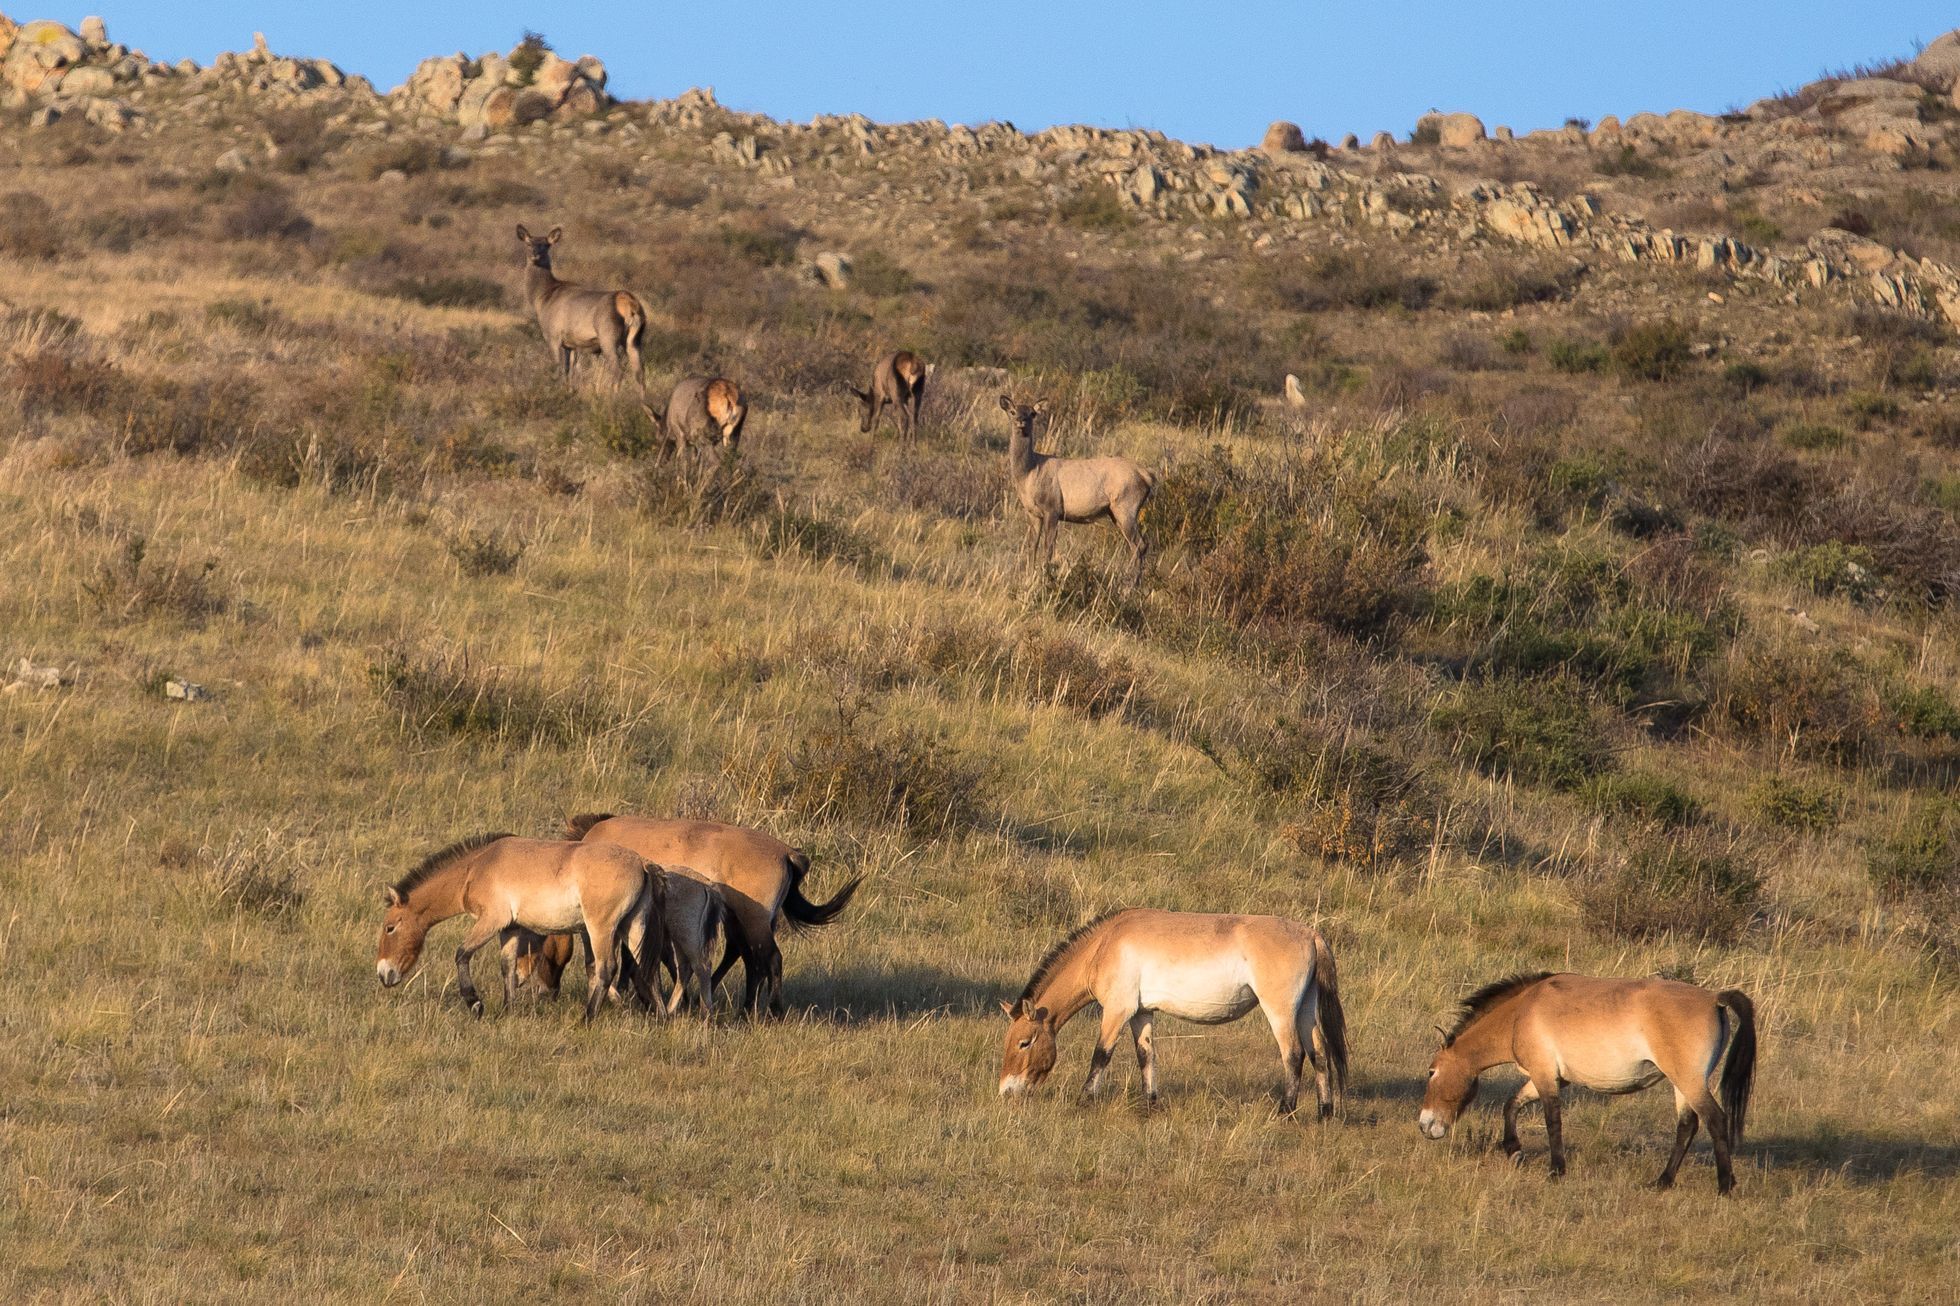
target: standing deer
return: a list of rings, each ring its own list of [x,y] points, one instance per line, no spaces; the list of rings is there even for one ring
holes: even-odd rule
[[[876,365],[870,391],[848,387],[862,405],[861,434],[871,434],[886,406],[891,405],[896,412],[902,437],[909,440],[915,433],[927,378],[927,366],[911,351],[900,350],[884,356]]]
[[[680,453],[696,445],[705,448],[717,445],[732,449],[738,445],[749,408],[736,384],[726,378],[693,376],[680,380],[671,391],[664,410],[643,402],[641,406],[662,436],[668,453]]]
[[[1046,425],[1049,411],[1045,402],[1033,406],[1018,404],[1003,393],[998,402],[1014,423],[1009,448],[1009,465],[1014,487],[1031,524],[1030,547],[1035,559],[1044,567],[1052,563],[1058,523],[1089,523],[1108,516],[1133,550],[1133,585],[1141,581],[1148,545],[1139,524],[1139,515],[1154,491],[1156,476],[1130,459],[1118,457],[1067,459],[1036,452],[1033,446],[1036,422]]]
[[[566,380],[570,379],[575,354],[590,353],[612,358],[616,377],[622,379],[630,362],[633,375],[644,390],[641,349],[647,316],[641,301],[629,291],[587,289],[556,278],[552,266],[552,249],[563,237],[562,227],[554,227],[542,238],[533,237],[524,224],[517,225],[515,234],[526,250],[526,292],[545,339]]]

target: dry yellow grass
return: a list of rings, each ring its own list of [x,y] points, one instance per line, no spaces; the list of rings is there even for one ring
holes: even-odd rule
[[[242,450],[125,458],[100,414],[29,412],[15,388],[0,453],[0,655],[79,668],[74,687],[0,696],[0,1249],[0,1281],[23,1300],[502,1299],[545,1293],[638,1300],[1484,1300],[1499,1294],[1584,1300],[1951,1300],[1956,1264],[1960,1008],[1935,906],[1877,897],[1861,860],[1910,788],[1712,728],[1676,739],[1627,736],[1625,764],[1663,772],[1739,823],[1749,781],[1789,767],[1845,787],[1845,827],[1810,836],[1758,832],[1767,907],[1738,942],[1606,939],[1585,929],[1568,875],[1618,855],[1630,829],[1565,795],[1426,760],[1450,806],[1436,850],[1378,874],[1304,858],[1282,834],[1278,806],[1213,739],[1329,697],[1436,693],[1437,667],[1380,643],[1335,640],[1283,667],[1073,614],[1027,578],[986,387],[942,376],[916,450],[856,436],[848,407],[811,386],[762,394],[749,452],[782,502],[844,531],[866,560],[766,549],[756,522],[687,530],[650,508],[662,472],[605,448],[606,394],[560,391],[516,311],[430,309],[375,291],[368,272],[319,252],[191,243],[0,266],[14,309],[55,308],[81,321],[79,352],[143,377],[234,377],[252,388],[262,426]],[[581,1030],[573,1003],[467,1019],[438,960],[396,994],[372,981],[379,889],[428,848],[481,828],[543,833],[583,809],[698,810],[769,826],[812,850],[814,898],[863,873],[868,883],[840,923],[787,941],[787,1022],[653,1025],[618,1011]],[[1273,1113],[1274,1054],[1259,1024],[1160,1031],[1166,1108],[1139,1115],[1125,1055],[1110,1099],[1085,1109],[1067,1100],[1087,1061],[1086,1025],[1069,1030],[1056,1088],[1014,1108],[994,1098],[998,1011],[1050,940],[1093,910],[1139,904],[1294,914],[1321,922],[1339,955],[1356,1066],[1345,1114],[1325,1127]],[[1535,1119],[1522,1169],[1496,1152],[1495,1085],[1448,1144],[1425,1144],[1412,1126],[1434,1025],[1468,986],[1521,967],[1678,974],[1751,992],[1764,1016],[1764,1058],[1735,1201],[1718,1201],[1703,1144],[1671,1194],[1649,1191],[1671,1135],[1668,1095],[1580,1099],[1566,1115],[1572,1175],[1548,1186]],[[906,728],[987,773],[977,819],[935,837],[780,808],[762,764],[857,701],[880,728]],[[1435,584],[1510,571],[1546,543],[1622,548],[1593,518],[1550,526],[1494,490],[1500,458],[1458,451],[1415,473],[1378,449],[1401,428],[1353,389],[1334,392],[1310,438],[1425,496]],[[1003,641],[1066,639],[1136,669],[1148,704],[1091,718],[1058,691],[964,671],[866,685],[879,649],[949,619]],[[292,183],[329,235],[399,234],[420,260],[516,281],[503,208],[463,209],[447,232],[405,235],[411,202],[332,170]],[[554,739],[428,729],[374,675],[389,654],[466,656],[538,719],[570,721]],[[1832,642],[1878,660],[1903,646],[1924,683],[1960,688],[1947,615],[1804,599]],[[1066,427],[1064,445],[1188,461],[1216,443],[1260,455],[1295,443],[1281,423],[1184,424],[1141,412]],[[796,325],[759,313],[713,347],[733,365],[797,348],[851,348],[910,319],[885,305],[824,320],[772,269]],[[100,187],[182,169],[168,137],[50,174],[49,195],[76,214]],[[1384,375],[1435,338],[1427,318],[1327,315],[1356,367]],[[1433,406],[1469,440],[1492,438],[1494,405],[1521,385],[1605,386],[1537,371],[1470,379]],[[215,605],[107,603],[99,592],[136,536],[151,580],[208,575]],[[263,444],[374,440],[360,476],[254,471]],[[509,574],[467,575],[448,545],[462,529],[504,530],[525,545]],[[1743,558],[1730,576],[1754,631],[1779,616],[1788,583]],[[636,240],[602,235],[575,249],[578,276],[646,255]],[[1064,532],[1063,557],[1115,563],[1118,541],[1104,526]],[[927,241],[900,251],[921,275],[955,276],[966,253]],[[803,219],[845,225],[862,179],[845,174]],[[754,182],[720,177],[703,229],[756,201]],[[204,683],[211,700],[177,704],[155,690],[168,674]],[[269,327],[207,309],[242,299],[276,311]],[[9,367],[47,344],[26,324],[6,344]],[[1529,306],[1518,320],[1570,326],[1580,309]],[[1660,305],[1697,286],[1624,281]],[[921,463],[954,489],[894,489]],[[1636,444],[1613,413],[1579,434]],[[1513,831],[1516,848],[1476,844],[1479,821]],[[583,196],[624,227],[633,201]],[[1161,253],[1146,231],[1112,257]],[[1069,384],[1024,367],[1016,387]]]

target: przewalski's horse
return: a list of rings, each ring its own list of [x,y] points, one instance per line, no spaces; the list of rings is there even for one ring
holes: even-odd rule
[[[1279,1047],[1285,1078],[1280,1105],[1289,1113],[1296,1107],[1304,1059],[1311,1057],[1321,1118],[1329,1116],[1348,1072],[1345,1024],[1332,951],[1317,930],[1305,924],[1273,916],[1200,914],[1130,908],[1103,916],[1075,930],[1047,953],[1016,1002],[1001,1004],[1008,1017],[999,1087],[1001,1095],[1015,1095],[1037,1086],[1056,1065],[1056,1035],[1067,1021],[1091,1002],[1101,1004],[1101,1026],[1082,1095],[1095,1093],[1126,1023],[1133,1036],[1147,1100],[1156,1103],[1153,1018],[1160,1012],[1198,1023],[1221,1024],[1239,1019],[1257,1006],[1265,1014]]]
[[[661,438],[668,454],[680,454],[692,448],[709,449],[714,447],[737,448],[749,409],[737,385],[726,378],[693,376],[680,380],[671,391],[664,410],[643,402],[643,407]]]
[[[672,972],[674,986],[665,1010],[670,1016],[679,1008],[691,979],[706,1017],[713,1017],[712,944],[725,927],[727,913],[717,885],[691,868],[648,866],[648,873],[658,880],[667,952],[658,960]],[[563,975],[575,954],[572,935],[540,936],[514,926],[506,931],[506,947],[516,958],[509,968],[518,988],[530,983],[551,999],[557,998]],[[590,940],[586,939],[587,972],[592,972]]]
[[[1425,1138],[1442,1139],[1475,1096],[1481,1072],[1510,1062],[1528,1077],[1504,1107],[1504,1152],[1515,1158],[1521,1150],[1516,1126],[1517,1108],[1534,1100],[1543,1104],[1550,1151],[1549,1174],[1555,1179],[1565,1172],[1560,1088],[1569,1082],[1607,1094],[1631,1094],[1667,1078],[1675,1090],[1677,1129],[1674,1151],[1656,1183],[1669,1188],[1700,1123],[1708,1126],[1721,1194],[1733,1190],[1732,1153],[1741,1141],[1756,1065],[1756,1016],[1752,1001],[1738,989],[1714,992],[1689,984],[1655,978],[1632,980],[1538,973],[1514,976],[1479,989],[1464,1000],[1459,1018],[1430,1065],[1428,1084],[1417,1123]],[[1720,1070],[1719,1099],[1708,1082]]]
[[[886,406],[894,407],[902,438],[911,439],[915,433],[928,375],[926,365],[911,351],[899,350],[885,356],[876,364],[870,390],[861,390],[854,386],[848,387],[862,405],[860,432],[869,435],[877,424]]]
[[[526,293],[546,342],[565,379],[569,380],[575,355],[586,352],[612,358],[616,377],[623,377],[629,365],[634,379],[644,388],[641,348],[647,316],[642,301],[626,290],[592,290],[558,279],[552,268],[552,248],[562,239],[562,227],[553,227],[544,238],[533,237],[525,225],[518,224],[515,234],[526,250]]]
[[[455,953],[460,994],[473,1013],[481,1017],[483,1005],[470,976],[470,961],[475,952],[513,926],[541,935],[570,934],[583,927],[590,939],[594,968],[584,1016],[589,1022],[618,974],[622,945],[632,962],[637,993],[649,1008],[654,1002],[643,975],[659,949],[656,890],[640,856],[623,847],[520,838],[502,833],[473,836],[432,854],[386,891],[376,970],[383,987],[396,987],[414,972],[430,927],[457,915],[472,915],[474,923]],[[506,974],[506,998],[515,990],[514,975]],[[654,951],[647,948],[649,932],[655,932]]]
[[[619,844],[656,863],[688,866],[719,886],[732,924],[727,949],[711,980],[717,984],[740,956],[746,972],[745,1005],[757,1012],[766,993],[771,1010],[781,1015],[781,958],[775,935],[779,920],[798,930],[827,924],[845,909],[862,880],[853,879],[826,903],[812,903],[800,889],[810,865],[806,854],[760,831],[714,822],[587,813],[570,819],[566,832],[569,839]]]
[[[1119,456],[1068,460],[1034,451],[1035,427],[1046,424],[1049,411],[1047,404],[1025,405],[1002,393],[998,403],[1014,423],[1009,446],[1010,469],[1015,491],[1031,523],[1031,554],[1042,567],[1052,563],[1058,523],[1091,523],[1107,516],[1133,550],[1133,584],[1141,580],[1148,545],[1139,523],[1140,514],[1155,490],[1156,476],[1133,461]]]

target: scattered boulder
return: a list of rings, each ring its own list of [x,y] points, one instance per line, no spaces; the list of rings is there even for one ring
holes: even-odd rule
[[[36,665],[29,657],[21,657],[13,667],[10,680],[1,692],[12,694],[27,691],[48,691],[75,684],[77,678],[75,668],[50,665]]]
[[[1283,397],[1285,403],[1289,408],[1304,409],[1309,405],[1298,376],[1289,372],[1284,378]]]
[[[1438,144],[1445,149],[1464,149],[1473,147],[1486,139],[1486,128],[1477,116],[1467,113],[1431,113],[1418,120],[1418,133],[1427,134],[1427,129],[1433,129]]]
[[[492,53],[473,60],[460,53],[423,60],[406,82],[389,93],[390,100],[405,107],[424,109],[471,130],[486,133],[541,120],[572,121],[591,118],[611,106],[604,90],[608,72],[600,60],[587,54],[572,62],[550,51],[519,45],[507,55]]]
[[[1940,36],[1926,46],[1912,62],[1910,66],[1915,78],[1949,91],[1960,85],[1960,29]]]
[[[200,684],[178,676],[172,676],[163,681],[162,690],[164,698],[192,702],[207,700],[211,697],[210,691]]]
[[[1297,124],[1283,120],[1273,122],[1266,130],[1260,148],[1270,154],[1306,152],[1307,146],[1303,132]]]
[[[817,254],[810,267],[811,275],[831,290],[847,290],[852,283],[853,264],[848,256],[837,252],[824,252]]]

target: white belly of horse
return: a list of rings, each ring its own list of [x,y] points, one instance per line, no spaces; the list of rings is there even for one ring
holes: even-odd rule
[[[1605,1094],[1624,1094],[1640,1091],[1657,1083],[1664,1077],[1651,1060],[1631,1056],[1626,1058],[1612,1057],[1571,1061],[1561,1065],[1560,1074],[1565,1081]]]
[[[1193,1022],[1208,1024],[1229,1022],[1241,1018],[1256,1006],[1258,1000],[1250,984],[1236,978],[1222,978],[1218,981],[1207,983],[1152,983],[1147,979],[1140,991],[1140,1007]]]
[[[512,902],[512,917],[520,924],[540,932],[568,932],[585,923],[582,905],[576,893],[568,891],[542,898],[535,898],[526,903]]]

